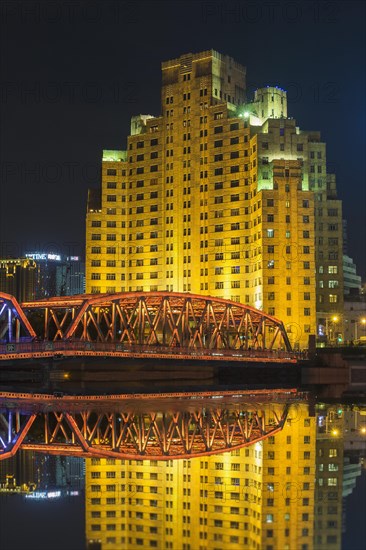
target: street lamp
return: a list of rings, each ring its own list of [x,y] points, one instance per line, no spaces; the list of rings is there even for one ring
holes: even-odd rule
[[[329,328],[329,340],[332,345],[332,343],[335,339],[336,341],[336,324],[338,323],[339,319],[338,315],[332,315],[330,319],[331,322]]]

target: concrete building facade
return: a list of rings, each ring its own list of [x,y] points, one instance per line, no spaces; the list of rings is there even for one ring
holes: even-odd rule
[[[101,192],[89,192],[86,228],[86,293],[108,292],[172,290],[225,297],[264,310],[284,320],[294,347],[306,347],[310,334],[320,334],[328,316],[341,311],[343,295],[341,202],[336,199],[334,178],[326,174],[325,146],[317,132],[302,132],[287,115],[286,92],[278,88],[257,89],[253,103],[245,101],[245,69],[231,58],[210,50],[196,54],[188,54],[162,64],[162,116],[141,115],[133,117],[126,151],[105,151],[103,155]]]

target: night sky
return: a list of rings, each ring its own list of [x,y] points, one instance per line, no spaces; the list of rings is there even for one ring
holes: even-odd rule
[[[160,62],[183,54],[212,48],[231,56],[247,67],[248,97],[257,86],[278,85],[288,91],[289,116],[294,116],[302,129],[319,130],[327,143],[328,169],[335,172],[349,230],[349,253],[357,263],[359,274],[366,275],[365,215],[366,211],[365,169],[365,4],[361,1],[337,2],[324,0],[300,2],[294,1],[233,2],[213,1],[169,2],[147,1],[33,1],[1,0],[0,5],[1,24],[0,45],[1,75],[0,100],[0,171],[1,185],[0,226],[1,256],[20,255],[27,249],[51,249],[72,254],[83,253],[87,188],[99,185],[102,149],[125,149],[131,115],[142,113],[160,115]]]

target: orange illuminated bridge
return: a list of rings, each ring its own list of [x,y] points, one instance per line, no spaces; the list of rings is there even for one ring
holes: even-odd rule
[[[173,357],[179,359],[195,358],[209,360],[229,360],[274,361],[296,361],[284,325],[280,320],[249,306],[223,299],[186,293],[164,292],[132,292],[113,294],[100,294],[54,297],[50,299],[19,303],[10,295],[0,293],[0,358],[51,356],[57,352],[63,355],[107,355],[152,358]]]

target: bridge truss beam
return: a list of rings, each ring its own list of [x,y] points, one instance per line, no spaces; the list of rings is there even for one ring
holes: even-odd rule
[[[0,341],[6,341],[10,343],[17,342],[26,339],[30,340],[36,337],[36,334],[27,317],[19,304],[13,296],[0,292]]]
[[[161,345],[171,347],[210,349],[274,349],[283,348],[291,352],[291,346],[283,324],[280,320],[249,306],[223,299],[184,293],[163,292],[109,294],[53,298],[45,301],[23,303],[22,307],[30,318],[35,311],[41,312],[43,316],[43,332],[39,335],[42,339],[61,340],[73,339],[78,341],[97,342],[117,342],[129,345],[152,346]]]

